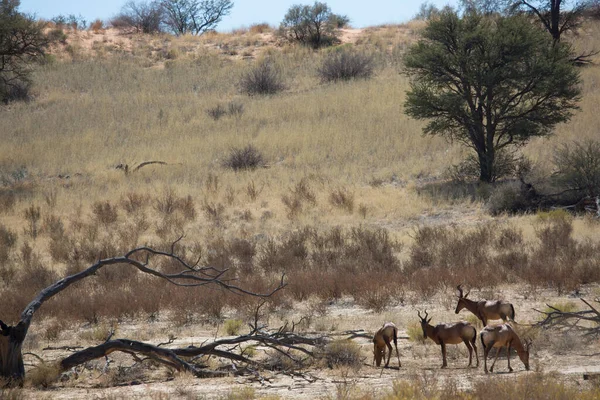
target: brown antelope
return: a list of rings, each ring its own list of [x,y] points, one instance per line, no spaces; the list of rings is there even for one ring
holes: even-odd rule
[[[475,353],[478,367],[479,363],[476,344],[477,333],[475,328],[467,322],[463,321],[455,323],[439,324],[434,327],[430,324],[431,318],[427,319],[428,314],[425,310],[425,317],[421,316],[420,311],[417,312],[420,319],[424,338],[429,338],[441,346],[443,361],[442,368],[447,367],[446,348],[446,344],[457,344],[464,342],[469,351],[469,368],[472,364],[472,354]]]
[[[385,366],[387,368],[389,364],[393,349],[390,342],[393,340],[398,358],[399,366],[400,368],[401,366],[397,344],[398,329],[393,323],[389,322],[383,325],[375,334],[373,339],[374,347],[374,361],[378,368],[381,364],[381,360],[385,358],[385,348],[388,347],[388,357]]]
[[[484,328],[487,324],[487,321],[501,319],[505,322],[509,317],[514,322],[515,314],[513,304],[499,300],[491,301],[482,300],[478,301],[471,300],[467,298],[470,292],[470,291],[463,295],[462,285],[457,285],[457,290],[458,302],[455,311],[456,315],[464,308],[466,308],[482,321]]]
[[[490,351],[493,347],[497,348],[496,356],[490,370],[492,372],[500,350],[503,346],[507,346],[508,369],[511,373],[513,370],[510,365],[510,351],[511,347],[515,348],[519,357],[525,366],[526,370],[529,370],[529,350],[531,345],[531,341],[526,341],[524,346],[517,334],[509,324],[502,324],[504,325],[491,326],[487,326],[481,331],[480,336],[481,341],[484,351],[484,369],[485,373],[488,373],[487,366],[487,358]]]

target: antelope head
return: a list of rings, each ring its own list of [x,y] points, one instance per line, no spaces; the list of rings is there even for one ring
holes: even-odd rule
[[[421,316],[420,311],[417,310],[419,318],[420,318],[420,322],[423,332],[423,338],[426,339],[427,337],[426,328],[427,326],[430,322],[432,318],[429,318],[428,320],[428,314],[426,310],[425,311],[425,317]]]
[[[373,352],[374,356],[374,360],[377,367],[381,365],[382,360],[384,357],[384,352],[385,348],[383,347],[378,346],[378,345],[374,340],[374,350]]]
[[[458,285],[457,288],[457,293],[458,301],[457,306],[455,310],[456,315],[457,314],[464,308],[466,308],[466,302],[465,300],[470,293],[470,291],[465,294],[463,294],[463,290],[462,285]]]
[[[518,354],[521,360],[525,366],[526,370],[529,370],[530,366],[529,365],[529,352],[532,345],[532,340],[527,338],[524,342],[524,351],[519,353]]]

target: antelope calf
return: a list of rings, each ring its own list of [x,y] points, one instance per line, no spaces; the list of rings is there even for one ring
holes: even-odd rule
[[[510,351],[511,347],[515,348],[519,357],[528,371],[529,369],[529,350],[531,345],[531,341],[526,341],[524,345],[512,327],[508,324],[502,324],[504,325],[491,326],[487,326],[481,331],[480,336],[481,341],[484,351],[484,369],[485,373],[488,373],[487,364],[487,358],[490,351],[493,347],[497,348],[496,356],[490,370],[492,372],[501,347],[507,346],[508,371],[512,372],[513,370],[510,365]]]
[[[374,347],[374,360],[373,360],[377,367],[381,366],[381,362],[385,357],[386,345],[388,349],[388,357],[385,365],[386,369],[388,367],[393,349],[390,342],[393,340],[398,358],[399,367],[401,367],[398,348],[397,347],[397,341],[398,331],[396,326],[390,322],[386,322],[375,334],[373,339]]]
[[[482,300],[476,301],[467,298],[470,292],[467,292],[467,294],[463,295],[463,290],[461,285],[457,285],[457,290],[458,302],[454,313],[458,314],[463,308],[467,309],[482,321],[484,328],[487,324],[488,320],[493,320],[502,319],[505,323],[509,317],[514,322],[515,314],[514,308],[511,303],[505,302],[499,300],[491,301]]]
[[[433,326],[430,324],[431,318],[427,319],[428,314],[425,310],[425,317],[421,316],[420,311],[417,312],[420,319],[424,338],[429,338],[441,346],[443,361],[442,368],[447,368],[446,349],[446,344],[458,344],[462,342],[466,345],[469,351],[469,368],[472,364],[472,354],[475,353],[478,367],[479,361],[477,352],[476,341],[477,335],[476,328],[467,322],[462,321],[456,323],[440,324]]]

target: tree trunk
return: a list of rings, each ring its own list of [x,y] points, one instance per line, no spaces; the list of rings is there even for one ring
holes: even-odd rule
[[[26,335],[26,330],[24,325],[20,323],[13,327],[6,325],[0,321],[1,330],[0,331],[0,379],[3,379],[2,386],[13,386],[22,385],[25,373],[22,355],[22,345]]]
[[[493,182],[494,176],[494,170],[493,172],[494,164],[494,151],[489,151],[487,152],[479,152],[478,157],[480,169],[480,181],[489,183]]]

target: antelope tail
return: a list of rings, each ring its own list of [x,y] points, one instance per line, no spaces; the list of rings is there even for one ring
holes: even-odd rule
[[[475,345],[477,337],[477,331],[475,327],[472,327],[474,333],[471,341],[472,344]]]
[[[393,331],[394,337],[393,336],[394,343],[397,349],[397,346],[398,330],[395,326]]]
[[[480,339],[483,350],[485,351],[486,348],[483,336],[483,332],[481,332],[480,335]]]
[[[510,305],[512,313],[511,318],[514,323],[515,321],[515,310],[513,304],[512,306],[512,302]]]

